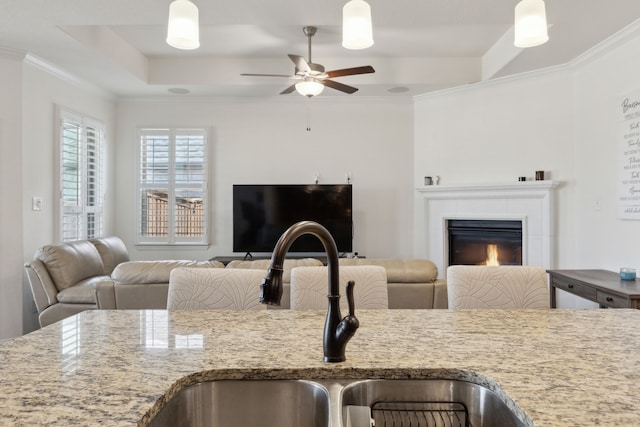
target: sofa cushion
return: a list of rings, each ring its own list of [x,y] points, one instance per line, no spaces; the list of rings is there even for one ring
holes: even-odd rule
[[[313,258],[301,258],[299,259],[285,259],[283,266],[284,271],[283,274],[283,282],[290,283],[291,279],[291,272],[292,268],[306,266],[323,266],[323,264],[320,260]],[[271,259],[260,259],[258,260],[233,260],[227,264],[226,268],[262,269],[263,270],[267,270],[271,262]]]
[[[115,236],[109,236],[105,237],[102,237],[89,240],[97,249],[101,257],[105,270],[103,274],[110,275],[118,264],[129,261],[130,259],[127,249],[123,241],[119,238]]]
[[[161,260],[159,261],[130,261],[119,264],[114,270],[111,277],[118,285],[168,283],[171,271],[178,267],[201,268],[225,268],[223,263],[216,261],[198,261],[176,260]]]
[[[103,281],[110,281],[109,276],[98,276],[83,280],[82,280],[75,285],[67,288],[57,294],[57,298],[60,303],[75,304],[96,304],[96,284]]]
[[[88,241],[74,241],[76,242],[61,243],[53,245],[47,245],[41,248],[36,251],[35,258],[44,263],[58,291],[61,291],[76,284],[80,281],[91,277],[104,275],[104,267],[99,253],[95,246]]]
[[[438,273],[437,266],[431,261],[424,259],[380,259],[358,258],[340,258],[338,264],[347,266],[364,265],[378,265],[386,268],[387,274],[387,279],[389,283],[418,283],[433,282],[437,279]]]

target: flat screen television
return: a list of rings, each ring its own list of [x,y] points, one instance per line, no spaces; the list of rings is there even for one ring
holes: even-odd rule
[[[309,220],[317,222],[325,227],[334,238],[339,253],[352,251],[353,225],[352,220],[352,185],[320,185],[233,185],[233,251],[246,253],[255,252],[272,252],[279,237],[292,225],[300,221]],[[315,236],[303,235],[294,242],[288,252],[324,252],[323,246]]]

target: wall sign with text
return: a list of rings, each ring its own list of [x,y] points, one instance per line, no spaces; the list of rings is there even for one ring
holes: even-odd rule
[[[618,217],[622,219],[640,219],[640,89],[623,98],[619,105],[621,113],[619,147],[619,174],[618,197]]]

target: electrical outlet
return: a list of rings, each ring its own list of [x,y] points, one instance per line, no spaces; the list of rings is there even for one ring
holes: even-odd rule
[[[41,197],[33,197],[32,200],[32,210],[35,211],[41,211],[42,209],[42,207],[43,201]]]

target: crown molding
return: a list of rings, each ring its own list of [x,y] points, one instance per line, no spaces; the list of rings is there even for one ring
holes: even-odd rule
[[[624,28],[573,59],[563,64],[513,75],[498,78],[445,89],[415,96],[413,97],[414,101],[418,101],[457,93],[481,87],[489,87],[526,79],[564,72],[572,72],[580,67],[593,62],[608,54],[614,49],[628,42],[640,34],[640,18]]]
[[[4,56],[21,60],[24,60],[27,54],[27,52],[16,49],[0,46],[0,56]]]
[[[113,94],[62,69],[40,58],[27,52],[24,58],[24,63],[32,66],[44,72],[57,78],[81,89],[86,90],[104,98],[114,101],[116,99]]]

